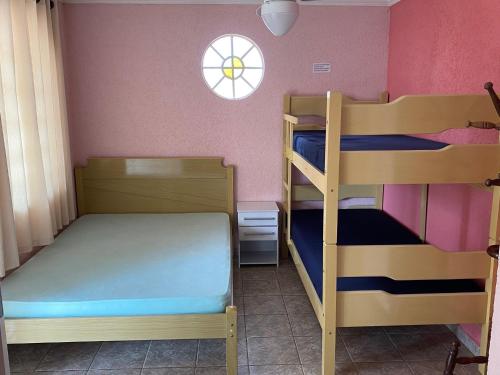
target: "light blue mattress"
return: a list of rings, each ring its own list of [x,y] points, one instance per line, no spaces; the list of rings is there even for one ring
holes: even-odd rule
[[[229,216],[222,213],[199,213],[195,214],[116,214],[86,215],[77,220],[50,245],[5,279],[2,285],[5,316],[9,318],[115,316],[215,313],[223,312],[230,298],[231,260]]]

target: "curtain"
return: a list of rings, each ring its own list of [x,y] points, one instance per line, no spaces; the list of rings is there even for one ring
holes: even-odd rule
[[[0,142],[0,240],[0,275],[19,265],[19,254],[30,252],[35,247],[47,245],[53,241],[55,234],[75,217],[74,192],[70,155],[62,64],[57,7],[50,9],[49,0],[0,0],[0,117],[3,142]]]

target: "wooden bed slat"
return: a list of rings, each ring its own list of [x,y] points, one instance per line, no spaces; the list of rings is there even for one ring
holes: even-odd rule
[[[26,319],[8,319],[5,322],[8,344],[23,343],[68,342],[104,341],[153,340],[179,339],[226,338],[226,314],[171,315],[151,316],[117,317],[66,318]]]
[[[409,184],[470,183],[483,183],[487,179],[495,176],[500,170],[500,145],[451,145],[439,150],[431,151],[359,151],[341,152],[340,165],[340,183],[348,185],[365,184]]]
[[[469,121],[483,121],[498,122],[498,117],[489,95],[431,95],[417,96],[403,96],[390,103],[374,105],[350,104],[343,106],[342,134],[349,135],[400,134],[414,134],[437,133],[454,128],[466,128]]]
[[[485,315],[488,296],[486,292],[480,293],[419,294],[415,295],[393,295],[378,291],[356,291],[352,292],[338,292],[338,327],[405,325],[448,324],[483,323]]]
[[[490,259],[484,251],[452,252],[443,251],[431,245],[391,245],[381,246],[373,245],[371,246],[340,246],[338,251],[339,277],[380,276],[386,276],[396,280],[426,280],[449,279],[485,279],[489,277],[490,269]]]

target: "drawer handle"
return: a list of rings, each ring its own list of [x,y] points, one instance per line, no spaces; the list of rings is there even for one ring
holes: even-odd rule
[[[274,230],[273,232],[255,232],[251,233],[245,232],[244,235],[247,236],[252,236],[269,235],[273,235],[275,234]]]
[[[245,216],[244,220],[249,221],[273,221],[276,219],[273,217],[266,217],[258,218],[260,217],[252,218],[246,218]]]

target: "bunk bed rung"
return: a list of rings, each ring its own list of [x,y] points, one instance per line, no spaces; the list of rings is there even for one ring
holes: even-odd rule
[[[489,275],[490,260],[484,251],[450,252],[443,251],[431,245],[374,245],[370,246],[338,246],[338,277],[386,276],[396,280],[424,280],[447,279],[486,279]]]

